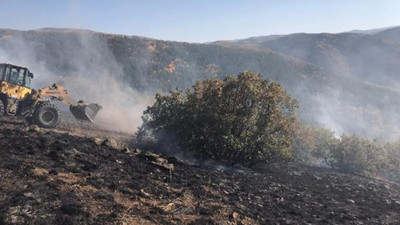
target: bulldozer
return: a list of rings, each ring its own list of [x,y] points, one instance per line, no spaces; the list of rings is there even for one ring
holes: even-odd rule
[[[44,128],[55,128],[59,124],[61,116],[59,109],[52,103],[52,100],[56,100],[66,104],[74,117],[79,121],[86,123],[93,123],[96,116],[102,108],[99,104],[93,103],[87,103],[81,100],[79,102],[72,99],[65,88],[60,85],[55,84],[36,90],[31,88],[31,82],[34,76],[29,70],[28,68],[11,64],[4,63],[0,63],[0,117],[5,116],[22,116],[28,124],[34,124]]]

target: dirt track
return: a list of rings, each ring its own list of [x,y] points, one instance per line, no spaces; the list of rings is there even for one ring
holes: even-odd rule
[[[150,153],[133,150],[121,150],[110,148],[110,144],[98,142],[104,139],[104,135],[91,131],[86,133],[81,130],[77,133],[73,129],[52,131],[26,127],[17,120],[6,120],[2,118],[0,125],[0,224],[400,224],[400,184],[343,174],[328,170],[305,168],[294,165],[280,165],[276,164],[253,171],[245,170],[230,170],[222,171],[187,165],[169,157],[169,162],[161,156]],[[130,135],[116,134],[116,139],[123,141]],[[102,137],[95,140],[93,136]]]

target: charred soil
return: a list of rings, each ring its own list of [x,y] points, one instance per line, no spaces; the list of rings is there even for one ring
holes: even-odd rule
[[[115,134],[113,139],[107,139],[101,131],[77,132],[73,129],[50,130],[28,127],[18,121],[1,118],[0,125],[0,224],[400,224],[400,185],[392,182],[336,172],[331,170],[311,168],[288,163],[274,164],[253,170],[243,169],[219,170],[189,165],[172,157],[168,158],[149,152],[125,148],[124,144],[113,145],[114,139],[122,143],[129,135]]]

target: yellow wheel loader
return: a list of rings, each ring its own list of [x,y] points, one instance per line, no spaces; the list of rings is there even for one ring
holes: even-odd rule
[[[51,100],[57,100],[69,106],[70,111],[77,120],[90,123],[94,123],[94,119],[98,112],[103,108],[99,105],[93,103],[91,104],[80,101],[76,102],[70,97],[67,90],[60,85],[56,84],[43,88],[37,90],[30,88],[31,80],[33,79],[33,75],[27,68],[10,64],[4,64],[0,64],[0,116],[23,116],[29,124],[35,124],[41,127],[48,128],[55,128],[58,124],[60,120],[60,113],[57,107],[51,103]]]

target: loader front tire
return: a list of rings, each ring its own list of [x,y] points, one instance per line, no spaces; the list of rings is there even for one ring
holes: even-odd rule
[[[54,105],[48,102],[44,102],[46,103],[40,103],[36,108],[34,111],[33,116],[32,118],[34,123],[38,125],[39,127],[48,128],[54,128],[58,125],[60,118],[60,114],[58,108]]]

